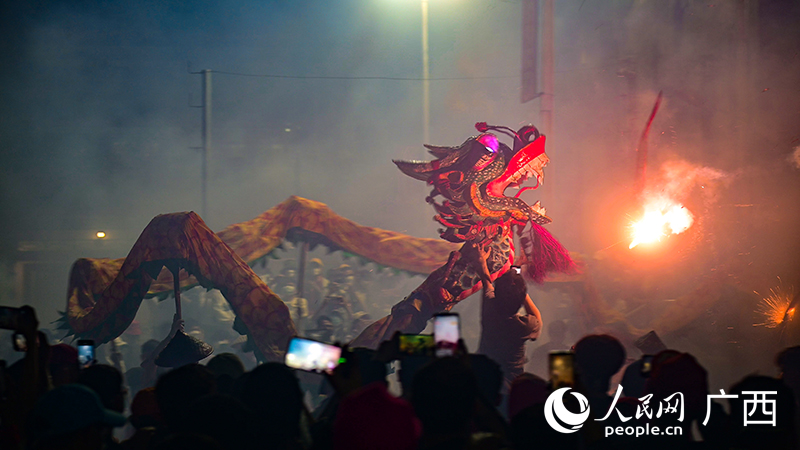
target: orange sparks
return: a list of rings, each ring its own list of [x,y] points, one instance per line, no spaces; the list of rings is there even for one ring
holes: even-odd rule
[[[649,200],[645,207],[645,211],[643,217],[638,221],[631,223],[632,235],[632,241],[629,247],[631,249],[640,244],[656,242],[669,233],[674,234],[682,233],[692,225],[694,219],[690,211],[679,203],[667,198]]]
[[[756,313],[764,316],[764,322],[753,325],[756,326],[764,326],[768,328],[775,328],[785,321],[792,319],[796,312],[795,307],[791,305],[793,296],[791,292],[786,292],[780,287],[770,289],[771,294],[760,301],[756,309]]]

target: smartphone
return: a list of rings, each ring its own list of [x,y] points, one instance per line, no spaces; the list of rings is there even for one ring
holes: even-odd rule
[[[303,338],[295,337],[291,339],[285,358],[285,364],[289,367],[302,370],[314,372],[329,372],[336,368],[342,361],[341,355],[342,351],[341,347]]]
[[[16,332],[12,336],[13,346],[14,350],[22,352],[27,352],[28,348],[27,345],[27,341],[25,337],[22,333]]]
[[[438,357],[451,356],[455,354],[460,336],[460,322],[458,313],[442,313],[434,316],[434,327],[435,355]]]
[[[571,387],[575,385],[574,353],[567,351],[556,351],[549,353],[549,370],[551,389],[554,391],[563,387]]]
[[[78,340],[78,362],[80,368],[85,368],[93,364],[95,360],[95,346],[93,340]]]
[[[434,348],[434,339],[433,335],[409,334],[401,334],[399,340],[399,353],[407,355],[432,355]]]
[[[642,355],[642,363],[640,372],[642,377],[649,377],[651,372],[652,368],[653,355]]]

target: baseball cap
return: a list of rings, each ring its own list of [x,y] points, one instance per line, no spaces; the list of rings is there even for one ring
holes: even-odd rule
[[[88,387],[77,384],[68,384],[56,388],[44,394],[37,404],[34,413],[37,418],[43,436],[55,436],[73,432],[94,424],[104,424],[114,427],[125,425],[126,419],[124,415],[104,408],[98,395]]]

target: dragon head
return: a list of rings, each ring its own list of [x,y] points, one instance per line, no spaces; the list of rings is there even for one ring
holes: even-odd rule
[[[505,196],[505,190],[510,187],[519,189],[524,182],[535,179],[535,188],[542,184],[544,177],[543,169],[550,160],[544,152],[545,137],[532,125],[525,126],[516,131],[504,126],[492,126],[480,121],[475,126],[481,134],[471,137],[458,147],[445,147],[425,145],[437,159],[425,162],[415,161],[394,161],[400,170],[407,175],[426,182],[434,188],[426,200],[433,205],[437,213],[434,219],[446,227],[440,234],[442,238],[452,242],[482,241],[495,235],[498,230],[515,223],[520,224],[531,222],[542,225],[552,222],[538,201],[531,206],[518,197],[520,192],[515,197]],[[514,142],[510,147],[499,140],[497,135],[488,131],[496,131],[512,138]],[[439,196],[444,198],[437,202]]]

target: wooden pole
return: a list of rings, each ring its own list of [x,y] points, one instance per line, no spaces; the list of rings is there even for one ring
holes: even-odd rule
[[[544,0],[542,32],[542,96],[540,108],[543,132],[549,138],[553,128],[554,90],[554,0]]]
[[[299,297],[304,298],[304,285],[305,273],[306,261],[308,249],[308,242],[302,242],[299,251],[298,282],[297,293]]]
[[[523,0],[522,7],[522,45],[521,64],[522,72],[521,76],[522,80],[521,87],[521,103],[525,103],[539,96],[538,81],[538,68],[537,59],[539,55],[538,42],[538,35],[539,31],[538,20],[538,15],[539,4],[538,0]]]
[[[542,123],[542,132],[547,138],[548,151],[552,151],[553,142],[552,137],[554,119],[553,115],[554,105],[554,0],[544,0],[542,19],[542,88],[540,108],[540,119]],[[556,180],[554,167],[550,166],[548,170],[547,178],[549,182],[543,184],[543,193],[550,202],[556,203],[553,198],[555,191],[554,185]]]
[[[306,261],[308,250],[308,242],[302,242],[299,250],[300,252],[299,257],[297,295],[298,300],[296,305],[298,322],[297,326],[298,330],[302,329],[301,324],[303,320],[302,309],[302,300],[305,299],[304,292],[304,286]]]
[[[180,288],[180,280],[179,276],[180,268],[178,267],[172,270],[173,278],[173,285],[175,301],[176,310],[176,314],[179,320],[182,318],[181,308],[180,293],[181,289]]]
[[[203,152],[201,180],[202,198],[202,217],[207,223],[209,219],[207,202],[208,192],[207,184],[208,180],[209,164],[211,148],[211,111],[212,106],[211,99],[212,99],[211,70],[206,69],[201,72],[203,76],[202,81],[203,114],[202,121],[202,146]]]
[[[429,65],[428,18],[428,0],[421,0],[422,20],[422,41],[423,63],[423,144],[429,143],[430,135],[430,89],[429,76],[430,72]]]

